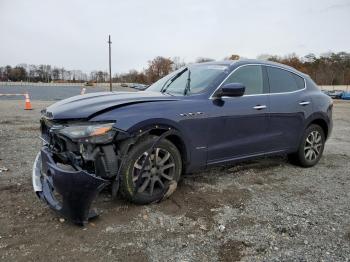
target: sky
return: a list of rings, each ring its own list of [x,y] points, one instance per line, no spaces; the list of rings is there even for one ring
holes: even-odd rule
[[[85,72],[108,69],[108,34],[112,36],[112,73],[126,72],[132,69],[142,70],[147,67],[147,62],[157,56],[172,57],[179,57],[186,62],[192,62],[199,57],[208,57],[219,61],[232,54],[238,54],[243,57],[254,58],[261,54],[287,55],[293,53],[303,56],[309,53],[320,54],[331,51],[337,52],[342,51],[350,52],[350,0],[191,0],[123,0],[94,0],[0,0],[0,66],[8,64],[13,66],[21,63],[34,64],[49,64],[70,69],[80,69]]]

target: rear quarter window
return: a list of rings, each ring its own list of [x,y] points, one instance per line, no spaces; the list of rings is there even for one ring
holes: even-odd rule
[[[269,81],[270,89],[270,93],[277,93],[290,92],[300,90],[304,88],[305,86],[304,79],[301,77],[289,71],[273,67],[271,67],[267,66],[267,70]]]
[[[295,74],[291,73],[293,76],[297,84],[297,86],[299,90],[304,88],[305,86],[305,82],[303,78]]]

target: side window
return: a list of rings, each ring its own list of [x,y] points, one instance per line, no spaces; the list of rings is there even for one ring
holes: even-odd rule
[[[225,82],[224,84],[233,83],[239,83],[243,84],[246,88],[245,91],[245,95],[256,94],[262,94],[263,92],[263,78],[262,67],[258,65],[248,65],[237,69]]]
[[[304,79],[297,75],[288,71],[282,69],[266,66],[267,69],[270,87],[270,93],[278,93],[289,92],[299,90],[304,88]]]
[[[295,74],[293,74],[295,80],[297,84],[297,86],[299,90],[304,88],[305,87],[305,83],[303,78]]]

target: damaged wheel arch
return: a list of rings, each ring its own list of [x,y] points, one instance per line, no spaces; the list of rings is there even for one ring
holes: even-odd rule
[[[163,138],[168,140],[173,143],[180,152],[183,164],[183,170],[185,170],[187,165],[190,161],[191,157],[190,148],[190,141],[186,141],[186,136],[181,133],[175,126],[160,123],[158,124],[146,125],[139,125],[135,126],[127,132],[130,132],[131,136],[135,137],[135,136],[140,138],[148,135],[152,135],[160,137],[171,129],[171,133],[169,133]]]

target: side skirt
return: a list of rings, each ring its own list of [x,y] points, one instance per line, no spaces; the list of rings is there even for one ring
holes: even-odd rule
[[[223,159],[211,161],[207,163],[207,167],[210,167],[222,164],[231,164],[244,161],[253,159],[264,156],[268,156],[281,155],[285,154],[292,153],[292,150],[288,149],[283,149],[285,150],[280,150],[268,152],[259,153],[248,155],[241,156],[233,158]]]

